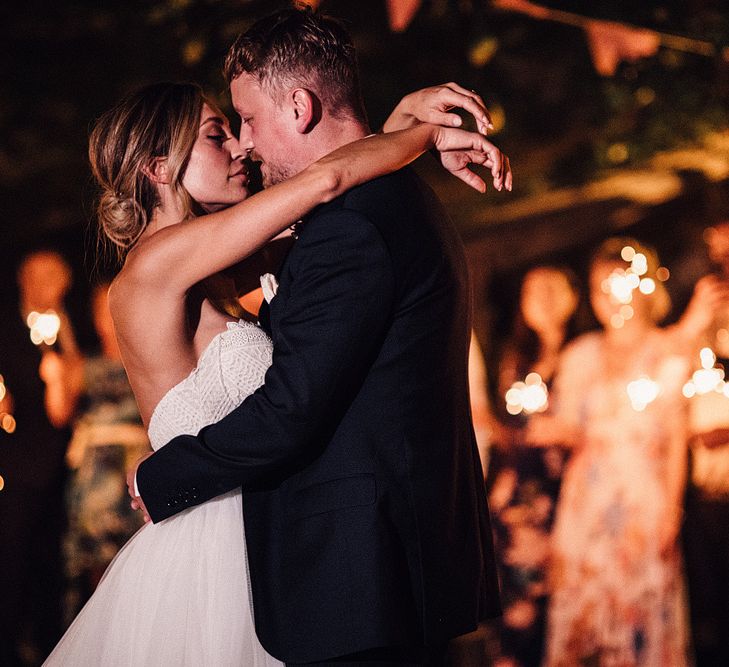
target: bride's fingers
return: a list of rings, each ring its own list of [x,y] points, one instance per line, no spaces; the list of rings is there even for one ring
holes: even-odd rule
[[[459,115],[447,112],[452,108],[461,108],[472,115],[476,121],[479,132],[486,134],[489,128],[493,127],[490,115],[482,99],[477,94],[470,92],[455,84],[446,84],[435,89],[436,103],[430,111],[428,122],[447,126],[458,127],[462,122]]]
[[[513,183],[513,175],[511,170],[510,161],[508,157],[509,156],[505,156],[506,171],[505,182],[505,186],[508,191],[512,191]]]
[[[452,82],[444,85],[455,92],[470,100],[469,106],[475,105],[480,109],[484,117],[484,128],[479,127],[479,131],[486,135],[488,129],[493,129],[493,125],[490,113],[482,97],[472,90],[468,90],[456,83]],[[469,110],[473,116],[477,118],[476,114]]]

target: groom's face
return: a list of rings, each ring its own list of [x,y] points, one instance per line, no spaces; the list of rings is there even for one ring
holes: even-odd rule
[[[234,108],[241,118],[240,145],[241,149],[250,151],[252,159],[261,162],[261,171],[265,187],[285,180],[296,173],[298,138],[290,111],[285,104],[278,104],[259,84],[256,78],[249,74],[243,73],[231,82],[231,95]]]

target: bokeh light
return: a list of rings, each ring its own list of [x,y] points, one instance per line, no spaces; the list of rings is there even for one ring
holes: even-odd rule
[[[505,397],[506,403],[506,409],[509,414],[516,415],[523,413],[528,414],[532,414],[545,411],[548,406],[548,390],[546,385],[538,373],[529,373],[523,382],[521,381],[515,382],[506,393]]]

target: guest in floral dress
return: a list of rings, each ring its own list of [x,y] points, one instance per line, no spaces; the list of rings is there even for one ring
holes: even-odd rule
[[[93,310],[94,322],[101,344],[101,354],[85,360],[85,387],[66,460],[73,471],[67,492],[69,528],[65,541],[66,568],[68,580],[65,609],[66,618],[70,621],[89,598],[108,565],[119,549],[143,523],[138,513],[132,511],[128,501],[125,478],[127,465],[147,451],[148,443],[119,353],[107,304],[108,283],[97,286],[93,293]]]
[[[659,261],[653,252],[628,240],[614,239],[605,243],[596,254],[590,270],[590,293],[593,309],[604,330],[581,336],[564,351],[556,381],[557,416],[534,420],[529,431],[532,441],[551,442],[556,436],[575,445],[565,473],[555,519],[550,573],[551,595],[548,616],[547,665],[632,665],[668,667],[687,663],[687,626],[680,553],[677,544],[686,476],[687,410],[681,389],[688,375],[687,359],[675,353],[671,334],[656,325],[668,312],[669,298],[656,276]]]
[[[509,414],[502,409],[504,426],[496,431],[502,440],[492,447],[487,482],[496,540],[496,549],[504,611],[498,630],[497,655],[493,656],[495,664],[501,666],[537,666],[542,663],[546,612],[545,568],[554,509],[558,496],[565,452],[556,440],[550,447],[537,449],[525,442],[524,430],[530,418],[528,406],[518,414]],[[561,349],[574,334],[578,300],[576,281],[568,270],[545,266],[529,270],[522,282],[519,313],[499,366],[499,389],[502,404],[509,388],[536,372],[546,388],[553,376]],[[536,409],[547,409],[546,403]]]

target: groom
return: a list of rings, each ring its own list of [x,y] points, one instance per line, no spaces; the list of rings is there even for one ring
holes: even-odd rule
[[[408,168],[359,187],[314,211],[297,230],[298,238],[278,274],[278,292],[259,317],[274,341],[274,357],[263,386],[221,421],[192,436],[179,436],[142,463],[137,472],[138,491],[154,522],[243,485],[246,536],[257,633],[268,653],[290,664],[441,664],[448,639],[475,629],[479,620],[499,612],[487,506],[470,416],[466,368],[470,328],[468,279],[460,240],[433,193]],[[351,39],[337,23],[307,11],[285,10],[259,21],[233,44],[225,62],[233,103],[242,120],[240,144],[259,160],[266,185],[285,180],[335,148],[368,134]]]

